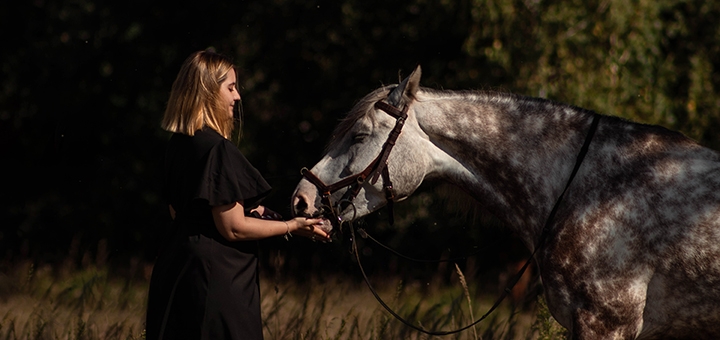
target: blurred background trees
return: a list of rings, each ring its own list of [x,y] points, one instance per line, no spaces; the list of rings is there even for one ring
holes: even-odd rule
[[[123,267],[133,258],[152,261],[158,234],[169,222],[159,185],[164,145],[170,135],[158,127],[171,84],[181,63],[191,52],[211,47],[234,58],[238,68],[246,122],[240,148],[276,189],[266,204],[289,216],[289,199],[302,167],[317,162],[335,124],[359,98],[381,85],[395,83],[419,64],[423,66],[423,86],[448,89],[497,89],[562,101],[602,113],[677,129],[711,148],[720,149],[716,128],[720,125],[720,43],[720,2],[668,0],[631,2],[616,0],[589,1],[495,0],[413,0],[401,2],[365,0],[319,1],[278,0],[208,1],[191,3],[132,1],[117,2],[32,0],[0,3],[0,67],[0,155],[3,171],[0,204],[0,257],[5,265],[24,258],[45,263],[107,261]],[[477,261],[498,266],[525,253],[508,232],[454,190],[431,182],[406,202],[398,205],[398,226],[388,227],[381,212],[367,218],[365,225],[395,247],[429,258],[482,250]],[[280,248],[289,261],[283,266],[298,269],[346,270],[347,248],[341,244],[321,245],[295,240],[288,244],[270,240],[263,242],[271,253]],[[396,270],[383,254],[367,252],[368,260],[382,270]]]

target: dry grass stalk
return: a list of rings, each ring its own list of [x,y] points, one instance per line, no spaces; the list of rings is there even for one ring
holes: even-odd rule
[[[470,322],[475,322],[473,311],[472,301],[469,292],[468,286],[464,275],[459,266],[455,262],[455,268],[457,273],[466,298],[467,299],[470,316],[471,319]],[[474,335],[474,339],[482,339],[478,335],[475,325],[472,327]]]

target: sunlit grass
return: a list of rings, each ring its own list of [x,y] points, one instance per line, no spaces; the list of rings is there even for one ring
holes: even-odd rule
[[[148,281],[143,278],[127,279],[110,275],[107,270],[91,267],[62,274],[47,266],[38,268],[30,263],[22,263],[0,275],[0,339],[121,339],[125,340],[144,339],[144,320]],[[264,277],[261,281],[262,306],[265,339],[426,339],[435,338],[413,330],[396,320],[382,308],[362,282],[340,277],[316,279],[300,284],[290,281]],[[451,330],[468,324],[478,316],[484,314],[497,296],[480,292],[471,283],[432,287],[416,282],[408,283],[398,279],[384,278],[374,281],[380,295],[389,305],[415,325],[431,330]],[[476,328],[442,338],[449,339],[561,339],[563,330],[551,319],[541,300],[540,309],[531,307],[523,311],[513,311],[506,302],[487,319],[478,324]]]
[[[70,275],[56,275],[49,266],[36,268],[32,263],[22,263],[1,277],[3,290],[0,300],[0,339],[143,339],[143,322],[147,284],[130,280],[110,279],[106,270],[91,268],[74,272]]]

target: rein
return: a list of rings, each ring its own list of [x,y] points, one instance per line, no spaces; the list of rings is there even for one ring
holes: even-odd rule
[[[434,260],[426,259],[419,259],[415,258],[402,254],[377,240],[370,235],[367,231],[362,228],[358,228],[357,231],[361,238],[365,239],[369,239],[379,246],[383,248],[387,251],[401,258],[403,258],[409,261],[420,263],[435,263],[452,262],[456,262],[460,260],[463,260],[476,255],[482,250],[479,249],[466,255],[455,257],[443,259]]]
[[[392,224],[392,201],[394,197],[387,167],[387,158],[399,135],[407,115],[407,105],[401,111],[386,103],[380,101],[375,103],[375,107],[382,110],[395,117],[397,121],[379,155],[363,172],[346,178],[328,186],[323,183],[318,177],[305,168],[301,170],[302,175],[316,186],[322,194],[321,201],[326,212],[333,216],[333,227],[342,230],[342,221],[339,217],[337,209],[345,209],[348,205],[355,209],[353,202],[366,178],[372,177],[371,181],[373,185],[377,180],[378,174],[382,173],[384,187],[390,210],[390,224]],[[550,229],[563,198],[575,177],[586,155],[600,120],[600,115],[594,114],[592,122],[584,142],[578,155],[573,169],[562,192],[558,197],[546,221],[537,244],[528,259],[519,271],[511,280],[500,296],[487,312],[477,320],[466,326],[450,331],[429,331],[421,328],[411,323],[399,315],[388,306],[372,286],[362,264],[357,247],[357,240],[352,220],[349,223],[351,247],[366,284],[378,302],[393,316],[407,326],[425,334],[439,336],[454,334],[467,330],[485,319],[496,309],[512,290],[529,266],[538,250],[543,247]],[[418,262],[427,262],[422,260],[416,260],[398,253],[369,236],[364,229],[359,228],[358,233],[364,238],[369,238],[379,245],[401,257]],[[330,194],[352,184],[341,200],[333,207],[330,201]]]

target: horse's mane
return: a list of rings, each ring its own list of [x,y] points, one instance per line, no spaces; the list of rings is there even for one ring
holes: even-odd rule
[[[424,96],[431,100],[454,99],[458,99],[481,103],[507,103],[530,102],[541,104],[550,103],[555,106],[559,105],[566,106],[565,104],[542,98],[530,97],[502,90],[491,89],[469,90],[441,90],[421,87],[421,89]]]
[[[512,93],[495,90],[449,90],[420,87],[419,91],[427,100],[456,99],[461,99],[478,102],[490,102],[488,101],[503,102],[517,101],[523,99],[528,100],[547,101],[549,100],[539,98],[525,97]],[[398,86],[394,84],[380,87],[359,100],[347,114],[340,121],[333,132],[326,148],[325,153],[330,145],[334,145],[337,141],[349,132],[358,120],[367,116],[374,117],[369,113],[372,112],[374,103],[387,97],[391,90]]]
[[[462,100],[478,103],[493,103],[502,105],[506,104],[517,103],[533,104],[538,106],[547,105],[559,109],[567,108],[579,113],[578,118],[582,117],[585,114],[596,114],[596,112],[549,99],[525,96],[501,90],[454,90],[436,89],[421,87],[419,88],[417,101],[429,101],[449,99]],[[374,116],[369,114],[373,111],[374,103],[387,97],[388,94],[398,85],[394,84],[380,87],[359,100],[347,114],[342,118],[337,126],[334,130],[325,151],[326,153],[328,147],[335,144],[340,139],[349,132],[357,121],[369,115],[372,120]],[[611,116],[606,116],[607,119],[624,121],[623,119]],[[544,110],[538,110],[537,113],[542,114],[546,114],[552,111]]]

